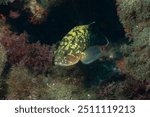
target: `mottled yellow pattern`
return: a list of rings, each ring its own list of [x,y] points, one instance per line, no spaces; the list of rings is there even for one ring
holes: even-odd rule
[[[88,46],[89,34],[89,30],[88,32],[89,25],[80,25],[82,26],[77,26],[70,30],[68,34],[64,37],[60,43],[60,44],[57,50],[55,55],[55,59],[54,61],[55,65],[65,66],[69,66],[75,64],[79,61],[82,56],[83,52],[86,48]]]

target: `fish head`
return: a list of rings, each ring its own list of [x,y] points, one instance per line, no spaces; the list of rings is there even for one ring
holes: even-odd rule
[[[62,51],[57,52],[54,59],[54,64],[60,66],[70,66],[75,64],[79,62],[80,58],[80,54],[72,53],[74,51],[69,50],[71,51],[67,50],[69,51],[65,51],[61,50]]]

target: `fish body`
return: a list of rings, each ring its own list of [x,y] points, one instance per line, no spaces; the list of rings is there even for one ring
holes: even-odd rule
[[[77,26],[72,29],[64,36],[59,45],[58,48],[55,53],[54,59],[54,63],[55,65],[64,66],[70,66],[75,64],[79,62],[80,61],[84,64],[88,64],[92,62],[100,57],[100,49],[96,46],[91,47],[90,43],[92,39],[91,38],[91,32],[90,27],[94,22],[92,23],[87,25],[83,25]]]
[[[70,30],[67,35],[65,35],[61,42],[60,43],[60,44],[55,54],[55,59],[54,61],[55,65],[65,66],[69,66],[75,64],[81,59],[83,52],[86,48],[88,46],[89,34],[89,30],[88,32],[89,25],[80,25],[82,26],[77,26]]]

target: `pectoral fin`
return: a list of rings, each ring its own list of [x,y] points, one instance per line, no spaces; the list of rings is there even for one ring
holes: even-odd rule
[[[99,47],[97,46],[93,46],[88,48],[82,53],[82,55],[81,59],[80,59],[83,64],[89,64],[100,58],[101,52]]]

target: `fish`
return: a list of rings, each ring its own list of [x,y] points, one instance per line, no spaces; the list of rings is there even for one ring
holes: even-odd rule
[[[90,46],[91,38],[90,40],[91,36],[90,26],[96,22],[92,22],[92,23],[86,25],[82,25],[76,26],[72,29],[64,36],[60,42],[58,47],[54,55],[54,64],[60,66],[69,66],[77,64],[80,60],[83,64],[89,64],[96,60],[100,57],[101,53],[101,49],[97,46]]]

